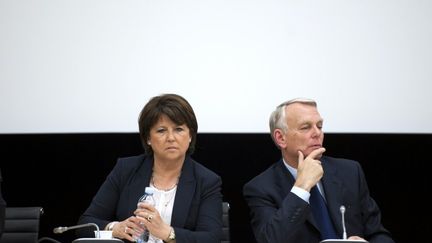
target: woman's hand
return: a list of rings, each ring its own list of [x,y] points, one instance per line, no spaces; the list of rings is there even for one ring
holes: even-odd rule
[[[145,203],[139,203],[137,208],[134,213],[136,217],[136,218],[141,224],[145,225],[152,235],[160,239],[165,240],[167,239],[169,235],[171,230],[171,226],[163,222],[163,221],[158,211],[152,206],[144,202]]]
[[[123,239],[125,239],[132,242],[136,240],[143,231],[143,229],[140,225],[140,221],[137,217],[133,216],[131,216],[125,220],[117,223],[112,229],[112,236],[116,238]]]
[[[347,239],[350,240],[366,240],[362,238],[363,237],[355,236],[351,236]]]

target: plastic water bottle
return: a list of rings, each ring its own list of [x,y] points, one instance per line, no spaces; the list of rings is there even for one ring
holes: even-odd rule
[[[146,186],[144,195],[138,200],[138,204],[142,202],[150,204],[150,205],[155,206],[155,200],[153,196],[154,192],[154,188],[150,187],[147,187]],[[150,237],[150,233],[143,224],[142,226],[144,230],[144,231],[138,238],[136,242],[139,243],[146,243],[149,241]]]

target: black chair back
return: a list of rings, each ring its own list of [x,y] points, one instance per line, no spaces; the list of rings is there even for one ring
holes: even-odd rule
[[[4,229],[5,213],[5,211],[6,203],[3,198],[2,196],[1,187],[2,178],[1,173],[1,169],[0,172],[0,237],[1,239],[2,235]]]
[[[222,229],[223,233],[221,243],[229,243],[230,241],[230,236],[229,217],[229,211],[230,207],[228,202],[224,202],[222,203],[223,217],[223,227]]]
[[[40,217],[43,213],[43,207],[6,207],[5,214],[4,231],[2,236],[0,239],[0,243],[38,243],[39,228],[40,222]]]

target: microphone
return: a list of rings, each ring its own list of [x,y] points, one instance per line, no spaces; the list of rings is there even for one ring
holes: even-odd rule
[[[347,234],[345,224],[345,218],[344,216],[346,209],[344,205],[341,205],[340,208],[341,216],[342,220],[343,234],[343,239],[346,240],[347,238]]]
[[[88,227],[91,226],[96,228],[98,238],[100,238],[100,231],[98,225],[94,223],[88,223],[84,224],[78,225],[67,227],[57,227],[53,229],[53,231],[55,234],[59,234],[69,230],[80,228]]]
[[[346,209],[344,205],[341,205],[340,208],[341,215],[342,221],[343,234],[343,238],[341,239],[326,239],[319,242],[322,243],[368,243],[368,241],[364,240],[353,240],[347,239],[347,234],[345,224],[345,213]]]

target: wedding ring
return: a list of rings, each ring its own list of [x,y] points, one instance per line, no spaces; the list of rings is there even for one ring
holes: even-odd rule
[[[128,234],[127,233],[128,227],[126,226],[124,230],[124,233]]]

